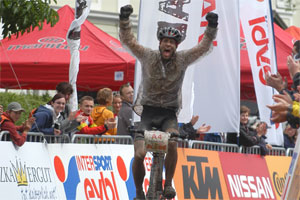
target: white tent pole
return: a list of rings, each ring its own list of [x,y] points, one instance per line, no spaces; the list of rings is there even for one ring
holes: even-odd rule
[[[71,54],[69,70],[69,81],[72,86],[74,91],[70,99],[70,105],[71,111],[74,111],[78,109],[77,89],[76,85],[77,77],[79,71],[80,55],[79,49],[80,45],[80,37],[81,25],[83,24],[87,17],[90,11],[91,1],[92,0],[84,0],[80,1],[76,1],[75,6],[75,18],[72,22],[70,26],[66,36],[68,44],[70,48],[70,54]]]

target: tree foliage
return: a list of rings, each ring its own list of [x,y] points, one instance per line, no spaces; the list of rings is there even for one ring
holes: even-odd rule
[[[42,96],[40,96],[29,94],[19,94],[8,92],[0,92],[0,98],[1,100],[0,105],[3,105],[3,110],[6,111],[7,107],[8,104],[12,102],[19,102],[21,105],[25,110],[26,111],[22,114],[20,120],[15,124],[19,125],[27,119],[31,110],[40,106],[41,105],[45,105],[52,97],[47,93]]]
[[[45,21],[52,26],[56,24],[59,19],[59,17],[56,11],[50,7],[51,0],[0,0],[0,17],[2,21],[3,27],[3,38],[8,37],[10,38],[12,34],[16,34],[17,38],[19,34],[23,35],[26,31],[27,32],[33,31],[37,26],[40,31],[43,27],[43,22]],[[53,2],[57,3],[56,0],[53,0]]]

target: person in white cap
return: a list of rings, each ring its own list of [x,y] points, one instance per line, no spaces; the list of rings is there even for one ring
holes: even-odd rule
[[[18,102],[12,102],[7,106],[7,110],[1,116],[1,122],[0,120],[1,127],[1,131],[7,131],[10,133],[10,137],[14,144],[18,146],[22,146],[25,142],[26,141],[27,133],[31,128],[32,124],[34,123],[35,119],[36,118],[32,117],[27,120],[20,126],[16,126],[15,123],[19,120],[22,113],[22,112],[26,112],[25,111]],[[21,134],[18,133],[19,130]]]

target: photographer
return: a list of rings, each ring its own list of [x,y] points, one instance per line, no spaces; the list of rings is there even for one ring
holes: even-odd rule
[[[7,108],[6,112],[2,113],[1,113],[0,126],[0,131],[7,131],[10,133],[10,137],[13,143],[18,146],[22,146],[25,143],[27,135],[28,132],[35,120],[35,119],[36,118],[32,117],[27,120],[20,126],[16,126],[15,124],[20,118],[23,112],[25,112],[25,111],[18,102],[11,102],[7,107]],[[3,112],[2,111],[2,106],[0,106],[0,112]],[[19,131],[21,134],[17,133]]]

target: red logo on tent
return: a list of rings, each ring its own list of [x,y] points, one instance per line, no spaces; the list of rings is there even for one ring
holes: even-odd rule
[[[59,43],[64,43],[65,41],[65,39],[58,37],[45,37],[38,40],[39,43],[47,43],[45,44],[54,43],[52,44]]]

